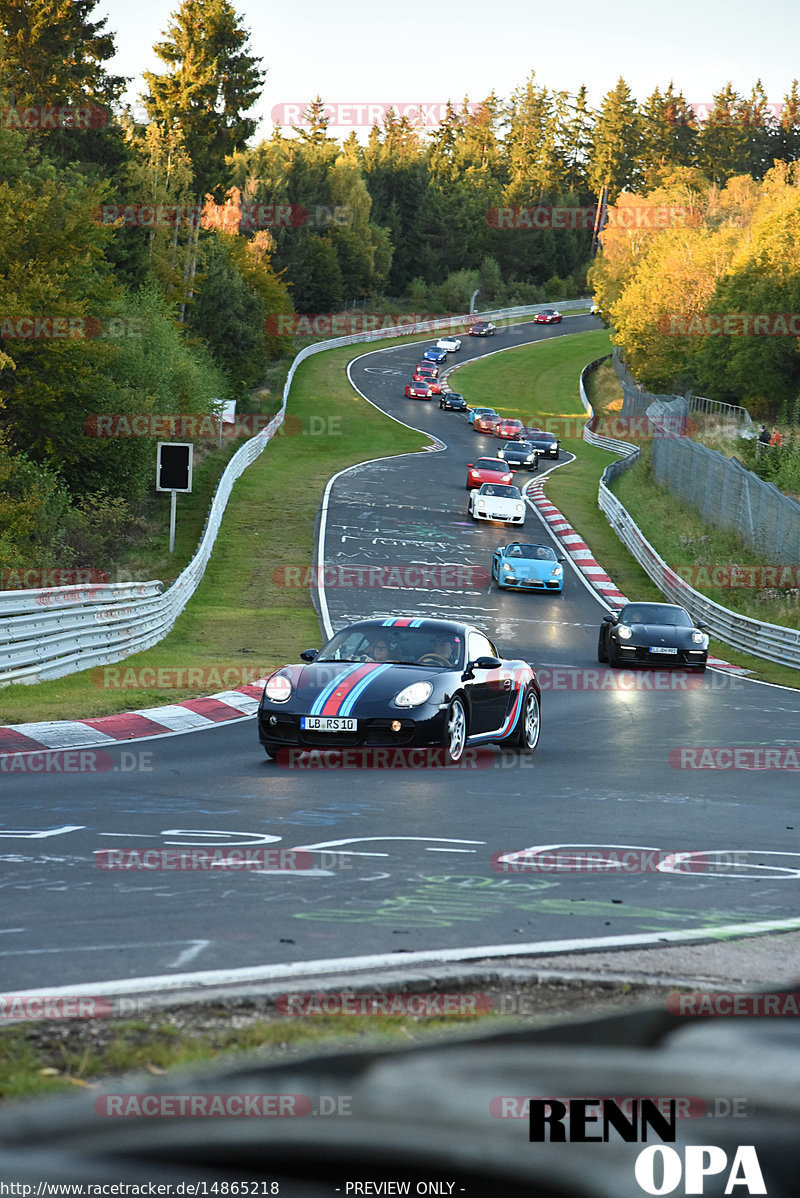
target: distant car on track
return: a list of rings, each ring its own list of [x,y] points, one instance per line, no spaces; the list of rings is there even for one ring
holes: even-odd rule
[[[489,458],[480,458],[467,466],[468,472],[466,486],[467,491],[478,488],[485,483],[508,484],[513,483],[513,474],[503,460]]]
[[[470,491],[468,503],[468,513],[474,520],[501,521],[512,524],[525,525],[525,504],[518,486],[507,484],[484,483],[479,489]]]
[[[434,347],[430,347],[423,352],[423,361],[434,362],[432,363],[439,364],[445,361],[447,357],[447,352],[444,348]]]
[[[695,622],[687,610],[678,605],[645,602],[639,603],[627,603],[616,615],[606,615],[600,628],[598,643],[598,660],[614,667],[629,664],[670,665],[692,667],[702,671],[706,668],[709,641],[704,624]]]
[[[490,322],[479,321],[471,325],[469,329],[469,335],[474,336],[484,336],[493,335],[496,330],[495,326]]]
[[[523,438],[530,443],[538,450],[540,456],[557,460],[560,458],[560,440],[553,433],[544,431],[536,427],[528,427],[523,429]]]
[[[461,394],[453,392],[445,392],[440,396],[439,405],[440,409],[447,410],[464,412],[468,409],[464,398]]]
[[[405,386],[405,397],[411,399],[421,399],[428,400],[432,399],[433,392],[429,386],[422,383],[413,383]]]
[[[467,415],[469,423],[472,424],[477,415],[490,414],[497,420],[498,415],[492,407],[469,406],[467,409]]]
[[[550,324],[561,323],[563,318],[561,313],[554,309],[549,308],[537,313],[534,318],[534,323],[539,323]]]
[[[456,337],[442,337],[437,343],[437,348],[441,349],[449,353],[457,352],[461,348],[462,342],[460,338]]]
[[[428,378],[438,378],[439,374],[438,367],[430,363],[420,363],[415,368],[412,378],[413,381],[418,382]]]
[[[521,421],[517,419],[500,418],[495,424],[494,435],[504,439],[513,440],[520,440],[524,427]]]
[[[359,622],[342,629],[320,651],[308,650],[300,654],[301,662],[283,667],[268,677],[258,709],[258,738],[268,757],[275,759],[285,752],[414,747],[436,749],[446,765],[459,763],[467,747],[494,743],[532,753],[538,745],[541,725],[541,695],[534,671],[524,660],[503,660],[488,637],[473,626],[453,621],[408,616]],[[379,641],[381,660],[375,660]]]
[[[561,564],[566,558],[557,555],[550,546],[526,543],[514,542],[497,549],[493,555],[491,573],[499,588],[535,591],[550,591],[560,593],[563,589],[564,572]]]
[[[484,434],[493,434],[499,417],[497,413],[493,412],[483,412],[475,415],[472,423],[474,432]]]
[[[509,441],[497,448],[497,457],[505,460],[510,467],[516,470],[526,469],[530,472],[538,471],[539,453],[529,441]]]

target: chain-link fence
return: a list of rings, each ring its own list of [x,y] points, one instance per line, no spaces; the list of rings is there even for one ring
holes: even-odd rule
[[[647,420],[652,430],[652,469],[654,477],[677,497],[697,510],[705,521],[717,527],[734,530],[748,546],[767,555],[775,563],[800,561],[800,504],[748,470],[735,457],[729,458],[683,435],[687,431],[690,412],[699,411],[734,424],[741,430],[748,430],[753,423],[746,409],[693,396],[655,395],[637,384],[615,349],[614,364],[624,395],[622,414],[632,420]]]
[[[654,477],[675,495],[698,510],[705,521],[718,527],[735,530],[746,544],[767,554],[772,562],[800,562],[800,504],[782,493],[773,485],[749,471],[735,458],[728,458],[687,438],[672,439],[656,438],[652,445],[652,468]]]

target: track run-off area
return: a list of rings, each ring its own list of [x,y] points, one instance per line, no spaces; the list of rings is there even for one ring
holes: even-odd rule
[[[69,987],[89,993],[200,982],[309,976],[333,965],[425,963],[722,938],[800,928],[797,899],[800,876],[796,771],[758,766],[768,759],[753,753],[756,768],[703,768],[703,747],[763,750],[797,749],[800,693],[711,669],[705,674],[609,671],[596,662],[598,628],[608,607],[568,560],[563,595],[501,593],[493,582],[470,588],[324,585],[319,594],[321,622],[333,631],[358,618],[408,615],[453,617],[484,628],[507,657],[529,660],[542,673],[543,727],[540,748],[530,759],[496,749],[450,769],[346,769],[266,761],[251,718],[115,746],[105,773],[4,773],[2,777],[0,968],[4,992]],[[493,549],[515,538],[559,545],[530,502],[524,532],[472,521],[466,514],[466,464],[495,452],[496,440],[473,433],[464,415],[403,398],[421,343],[359,352],[349,366],[350,380],[363,399],[434,438],[428,451],[359,465],[336,476],[328,486],[319,523],[317,562],[333,578],[337,567],[395,566],[407,580],[411,567],[472,566],[489,571]],[[446,369],[476,357],[599,327],[590,316],[574,316],[555,327],[527,324],[501,328],[487,341],[466,337]],[[103,868],[113,850],[167,850],[194,856],[195,869]],[[214,849],[263,855],[261,868],[214,868]],[[310,853],[311,868],[276,868],[270,850]],[[549,467],[569,471],[569,454],[530,476],[532,486]],[[469,397],[467,376],[451,383]]]

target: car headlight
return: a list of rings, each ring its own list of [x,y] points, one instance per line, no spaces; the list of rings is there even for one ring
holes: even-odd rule
[[[556,565],[552,571],[552,577],[560,577],[563,573],[563,569],[561,565]]]
[[[525,460],[527,465],[533,462],[536,458],[536,454],[532,453],[527,456]]]
[[[290,698],[292,691],[292,684],[290,679],[285,675],[279,674],[275,674],[267,680],[264,693],[266,698],[272,702],[279,703],[285,702]]]
[[[485,500],[481,499],[479,499],[477,505],[480,510],[485,510]]]
[[[472,478],[476,478],[476,479],[480,478],[480,474],[479,471],[473,470],[470,472]]]
[[[522,514],[524,511],[524,505],[521,503],[517,503],[516,506],[516,514]]]
[[[409,708],[418,706],[426,702],[430,697],[433,691],[433,687],[430,682],[424,681],[414,683],[403,689],[399,694],[395,696],[394,702],[396,706]]]
[[[628,640],[632,638],[633,634],[632,629],[624,625],[617,625],[617,635],[623,640]]]
[[[503,563],[503,570],[509,574],[513,574],[514,572],[513,568],[507,563]]]
[[[692,639],[693,643],[706,647],[708,643],[708,637],[703,633],[699,631],[693,631],[691,639]]]

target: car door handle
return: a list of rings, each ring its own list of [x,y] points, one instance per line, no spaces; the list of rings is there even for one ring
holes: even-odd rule
[[[503,679],[503,690],[511,690],[511,679]]]

